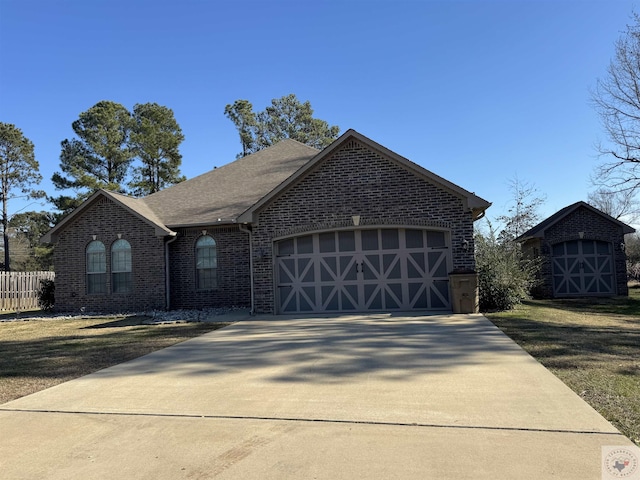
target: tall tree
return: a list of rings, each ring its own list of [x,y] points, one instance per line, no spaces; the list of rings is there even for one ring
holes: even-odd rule
[[[237,156],[237,158],[243,157],[258,150],[255,144],[255,130],[257,126],[257,120],[251,103],[246,100],[237,100],[231,105],[226,105],[224,114],[233,122],[237,129],[239,134],[242,147],[242,151]]]
[[[632,190],[615,191],[611,191],[604,188],[600,188],[595,191],[588,194],[588,203],[616,219],[624,221],[631,224],[635,223],[640,217],[640,206]]]
[[[498,237],[501,242],[510,242],[524,233],[538,223],[540,219],[539,208],[545,201],[546,197],[538,193],[537,189],[534,185],[521,180],[516,176],[509,180],[509,187],[512,197],[512,203],[509,207],[507,212],[496,219],[504,225]]]
[[[173,110],[155,103],[135,104],[133,111],[133,126],[130,139],[131,151],[141,160],[141,165],[133,169],[133,179],[129,184],[134,195],[142,196],[154,193],[168,186],[184,181],[185,177],[180,174],[180,168],[182,157],[179,151],[179,146],[184,139],[183,132],[175,119]]]
[[[12,266],[21,271],[31,271],[50,270],[53,265],[53,245],[44,245],[40,243],[40,238],[54,225],[55,217],[54,213],[43,211],[29,211],[13,215],[9,223],[9,227],[12,232],[12,240],[22,247],[24,254],[20,256],[16,254],[16,249],[12,248]]]
[[[594,105],[599,116],[609,143],[598,145],[599,152],[609,158],[598,168],[596,175],[601,185],[612,191],[634,191],[640,189],[640,15],[633,14],[633,24],[627,26],[626,30],[615,44],[615,54],[609,65],[606,77],[598,80],[596,87],[591,96]]]
[[[488,231],[477,230],[474,237],[475,244],[476,266],[479,282],[480,310],[503,310],[510,309],[523,300],[529,297],[533,289],[539,284],[538,273],[541,267],[541,258],[529,258],[525,256],[520,245],[514,240],[539,222],[538,210],[546,198],[539,194],[535,186],[516,177],[509,180],[509,187],[512,197],[512,202],[505,213],[496,218],[503,226],[498,232],[487,218]]]
[[[4,271],[10,271],[10,258],[8,224],[9,226],[8,204],[11,199],[19,197],[28,198],[40,198],[44,196],[44,192],[31,188],[42,180],[39,170],[39,164],[35,159],[33,143],[23,135],[22,131],[14,125],[0,122],[0,200],[2,204],[2,218],[4,257]]]
[[[225,115],[234,122],[239,133],[243,150],[238,156],[245,156],[272,145],[285,138],[293,139],[319,149],[326,147],[338,137],[340,130],[338,126],[331,126],[325,121],[313,117],[313,110],[309,101],[301,103],[293,93],[271,101],[271,105],[261,112],[254,113],[250,102],[246,100],[238,100],[231,105],[227,105],[225,109]]]
[[[64,140],[61,144],[60,166],[62,173],[54,173],[52,181],[56,189],[63,190],[72,189],[78,194],[75,198],[63,195],[49,200],[60,210],[66,212],[78,205],[84,199],[100,188],[124,192],[123,184],[134,156],[129,144],[129,137],[133,123],[130,112],[122,105],[109,101],[101,101],[80,115],[71,125],[78,139]]]

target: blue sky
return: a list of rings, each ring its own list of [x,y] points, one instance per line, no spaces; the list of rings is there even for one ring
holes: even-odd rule
[[[40,188],[57,195],[49,179],[59,168],[60,141],[73,137],[71,122],[100,100],[113,100],[132,110],[135,103],[155,102],[172,108],[184,134],[182,173],[190,178],[233,160],[241,148],[236,130],[223,113],[226,104],[247,98],[258,112],[274,99],[294,92],[301,101],[310,100],[316,116],[345,130],[351,128],[493,203],[487,214],[491,219],[505,212],[511,198],[509,183],[512,178],[531,183],[548,199],[540,211],[545,216],[586,197],[593,188],[589,180],[598,161],[594,145],[604,137],[588,93],[606,73],[615,42],[630,21],[634,1],[441,1],[369,0],[317,1],[93,0],[0,0],[0,121],[16,124],[33,143],[44,179]],[[52,208],[13,202],[8,211]]]

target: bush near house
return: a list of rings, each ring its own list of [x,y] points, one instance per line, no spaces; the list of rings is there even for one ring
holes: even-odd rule
[[[55,304],[55,282],[52,280],[40,280],[40,288],[37,293],[38,297],[38,304],[42,310],[47,311],[51,311]]]
[[[476,269],[478,274],[479,290],[479,304],[481,312],[508,310],[519,304],[530,297],[530,291],[538,282],[536,274],[539,269],[540,264],[538,260],[524,258],[519,244],[511,241],[499,241],[492,229],[486,236],[479,232],[475,236],[476,258]]]

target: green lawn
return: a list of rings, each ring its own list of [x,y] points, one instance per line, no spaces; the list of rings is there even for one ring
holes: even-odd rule
[[[634,442],[640,446],[640,288],[636,287],[631,289],[629,298],[601,299],[531,300],[511,311],[484,314],[491,321],[551,371]]]

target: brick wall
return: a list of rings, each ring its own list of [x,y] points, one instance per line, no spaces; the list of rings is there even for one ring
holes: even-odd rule
[[[540,274],[543,284],[536,293],[541,297],[550,299],[553,295],[553,285],[551,257],[553,245],[563,242],[581,239],[580,232],[582,232],[582,238],[586,240],[598,240],[611,243],[614,256],[616,291],[617,295],[628,295],[628,291],[625,258],[625,254],[621,246],[625,240],[622,227],[608,220],[604,217],[584,207],[579,207],[556,223],[546,229],[544,239],[536,244],[531,241],[527,243],[538,248],[544,260]]]
[[[248,234],[239,230],[238,225],[221,227],[207,226],[190,229],[179,229],[177,239],[170,244],[170,288],[171,308],[196,308],[237,306],[242,307],[250,307],[250,290],[249,245]],[[217,253],[217,274],[218,286],[215,290],[199,291],[196,286],[195,246],[197,241],[203,234],[203,230],[215,240]]]
[[[431,226],[448,229],[452,243],[453,268],[474,269],[472,213],[464,208],[462,199],[453,193],[427,181],[380,154],[372,151],[355,141],[350,141],[260,211],[253,235],[255,300],[257,312],[274,312],[273,262],[272,251],[274,238],[298,232],[323,230],[353,225],[351,216],[361,215],[361,225],[412,225]],[[469,241],[469,249],[461,248],[463,239]]]
[[[103,197],[98,197],[73,223],[61,231],[54,252],[54,262],[56,273],[56,310],[67,312],[79,312],[82,308],[87,312],[118,312],[165,309],[165,286],[164,239],[155,236],[153,228],[111,200]],[[109,274],[111,270],[111,246],[118,238],[118,234],[131,244],[133,288],[132,293],[111,294],[111,279]],[[94,236],[105,245],[107,269],[107,294],[87,294],[86,285],[86,248]]]

